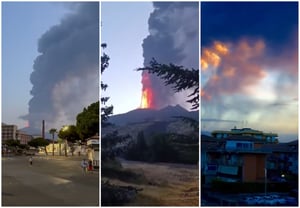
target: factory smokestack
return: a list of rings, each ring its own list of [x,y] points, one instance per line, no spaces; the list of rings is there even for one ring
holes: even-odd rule
[[[42,124],[42,138],[45,139],[45,121],[43,119]]]

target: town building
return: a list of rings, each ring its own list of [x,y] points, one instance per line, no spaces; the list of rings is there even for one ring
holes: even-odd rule
[[[271,143],[275,144],[278,143],[278,134],[274,133],[267,133],[249,128],[246,128],[238,129],[235,127],[229,131],[217,130],[212,132],[211,134],[214,138],[221,139],[225,139],[232,136],[245,136],[253,138],[259,140],[263,143]]]
[[[267,133],[249,128],[238,129],[235,127],[229,131],[220,130],[212,131],[211,136],[205,135],[201,135],[201,175],[204,180],[203,183],[209,183],[213,180],[216,179],[229,182],[263,182],[273,172],[268,169],[278,170],[279,167],[282,172],[287,172],[287,169],[294,172],[298,169],[298,144],[292,143],[284,146],[284,149],[278,142],[278,135],[275,133]],[[291,162],[284,164],[283,159],[287,159]],[[275,156],[277,163],[272,162]],[[283,162],[280,164],[277,162],[279,161]],[[283,153],[283,148],[286,153]]]
[[[259,182],[264,181],[265,177],[266,157],[271,151],[263,150],[255,144],[259,143],[254,139],[248,136],[231,136],[226,139],[217,139],[212,137],[211,140],[216,140],[216,142],[211,141],[210,145],[205,145],[209,148],[205,152],[205,160],[200,160],[204,163],[204,167],[205,182],[210,183],[214,179],[218,179],[223,181],[232,182]]]
[[[285,143],[271,144],[266,144],[262,146],[262,149],[269,150],[267,151],[272,151],[272,154],[269,154],[267,158],[267,162],[268,178],[278,180],[278,178],[290,175],[294,176],[298,176],[298,140],[293,141]]]
[[[2,124],[2,142],[6,141],[7,140],[17,140],[17,127],[18,129],[17,125],[11,125],[3,123]]]
[[[22,131],[18,130],[17,131],[16,136],[17,134],[17,140],[21,141],[20,142],[20,144],[29,144],[27,143],[33,139],[33,136]]]

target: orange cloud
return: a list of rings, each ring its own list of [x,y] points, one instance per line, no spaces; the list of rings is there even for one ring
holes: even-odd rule
[[[218,41],[215,41],[214,44],[214,49],[220,54],[224,55],[228,54],[229,51],[227,46],[224,44]]]
[[[229,50],[227,46],[223,43],[219,41],[215,41],[212,47],[210,48],[205,48],[203,51],[201,59],[201,67],[202,71],[206,71],[207,69],[210,65],[216,68],[217,66],[218,68],[221,62],[222,56],[227,55],[229,52]]]
[[[201,98],[206,100],[210,100],[211,98],[211,96],[206,92],[202,89],[201,90]]]
[[[224,69],[222,73],[224,77],[229,77],[227,78],[231,77],[234,77],[236,73],[236,69],[234,67],[230,67],[225,69]]]
[[[210,95],[210,99],[221,94],[249,93],[249,87],[253,86],[259,83],[267,74],[264,68],[265,44],[263,40],[251,41],[247,39],[243,39],[235,43],[229,43],[225,44],[219,41],[215,41],[212,46],[213,47],[203,49],[203,60],[206,64],[206,69],[210,65],[216,68],[215,69],[214,73],[208,73],[205,75],[209,76],[208,81],[204,84],[203,88],[205,92],[202,96]],[[206,71],[201,72],[206,74]],[[228,48],[230,44],[230,51]]]

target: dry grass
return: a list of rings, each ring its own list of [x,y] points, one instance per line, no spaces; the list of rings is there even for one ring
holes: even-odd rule
[[[137,184],[120,181],[115,179],[109,181],[114,184],[125,185],[131,185],[143,189],[143,191],[140,191],[135,200],[127,205],[134,206],[199,206],[199,169],[197,165],[185,165],[181,164],[161,163],[149,163],[130,161],[122,161],[122,165],[124,169],[129,169],[137,173],[142,173],[146,178],[148,182],[144,184]]]

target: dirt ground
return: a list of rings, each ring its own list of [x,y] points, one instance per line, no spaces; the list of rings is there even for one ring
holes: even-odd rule
[[[136,198],[132,203],[128,204],[130,206],[199,206],[199,167],[196,165],[174,164],[170,163],[149,163],[133,161],[121,160],[122,165],[124,168],[134,170],[134,172],[141,173],[147,178],[148,183],[141,185],[127,183],[117,180],[110,180],[112,183],[122,185],[131,185],[144,190],[140,191]]]

